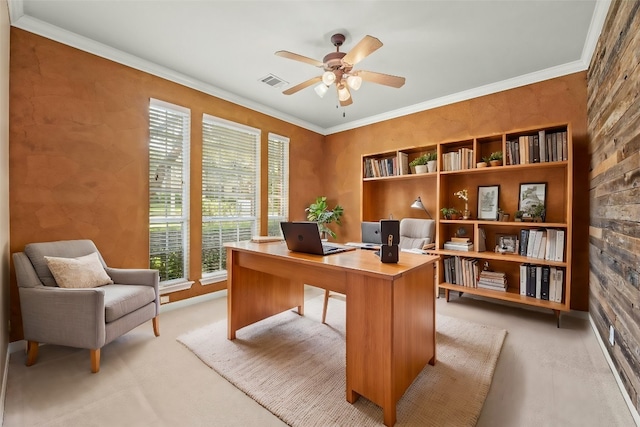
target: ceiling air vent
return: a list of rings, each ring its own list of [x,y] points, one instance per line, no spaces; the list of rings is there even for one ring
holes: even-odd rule
[[[277,88],[281,87],[289,83],[280,78],[272,74],[268,74],[268,75],[260,79],[260,81],[272,87]]]

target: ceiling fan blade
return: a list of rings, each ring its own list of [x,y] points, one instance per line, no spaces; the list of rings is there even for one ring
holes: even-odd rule
[[[340,88],[336,84],[336,88],[338,92],[338,96],[339,102],[342,107],[345,107],[352,104],[353,102],[353,98],[350,93],[348,86],[345,83],[344,87],[349,94],[349,98],[345,100],[344,101],[340,100],[340,91],[339,93]]]
[[[293,94],[316,83],[322,81],[322,77],[321,76],[317,76],[301,83],[288,89],[282,92],[284,93],[282,94],[289,95]]]
[[[378,39],[374,37],[366,35],[363,39],[342,58],[343,63],[346,63],[353,66],[372,53],[378,49],[383,46],[382,42]]]
[[[396,88],[402,87],[405,83],[405,78],[381,73],[359,70],[356,74],[361,77],[364,81],[368,81],[374,83],[390,86]]]
[[[294,60],[306,63],[318,67],[324,67],[324,63],[317,60],[300,55],[291,52],[285,51],[276,51],[275,55]]]

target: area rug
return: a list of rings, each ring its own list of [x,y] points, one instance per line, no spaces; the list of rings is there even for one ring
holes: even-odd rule
[[[226,339],[226,320],[203,327],[180,336],[178,340],[193,352],[206,364],[286,423],[292,426],[383,426],[382,409],[362,396],[353,406],[345,400],[345,302],[334,299],[330,300],[326,324],[321,324],[322,296],[305,301],[305,317],[288,311],[241,329],[233,342]],[[507,331],[437,314],[436,318],[437,340],[435,366],[427,365],[397,404],[397,426],[475,426],[490,386],[495,368]]]

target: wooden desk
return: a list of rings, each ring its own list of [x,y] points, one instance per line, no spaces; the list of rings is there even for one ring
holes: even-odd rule
[[[347,295],[346,324],[346,400],[352,404],[362,395],[383,408],[385,426],[392,426],[396,420],[396,403],[427,363],[435,365],[435,327],[434,264],[438,257],[400,252],[399,264],[383,264],[371,251],[359,250],[326,256],[321,256],[289,252],[284,242],[272,243],[239,242],[225,245],[227,249],[228,291],[228,340],[236,339],[236,330],[297,306],[300,314],[304,313],[304,283]]]

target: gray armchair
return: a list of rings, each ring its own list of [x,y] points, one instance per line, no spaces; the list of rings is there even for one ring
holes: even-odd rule
[[[159,337],[159,323],[158,318],[160,303],[158,288],[159,274],[157,270],[145,269],[120,269],[107,267],[97,248],[91,240],[70,240],[53,242],[28,244],[23,252],[14,253],[13,257],[19,293],[23,323],[24,337],[27,341],[27,367],[36,362],[39,343],[45,343],[90,349],[92,373],[99,372],[100,362],[100,348],[148,320],[152,320],[154,335]],[[47,264],[45,257],[77,258],[96,252],[106,273],[113,283],[91,288],[60,288]]]

